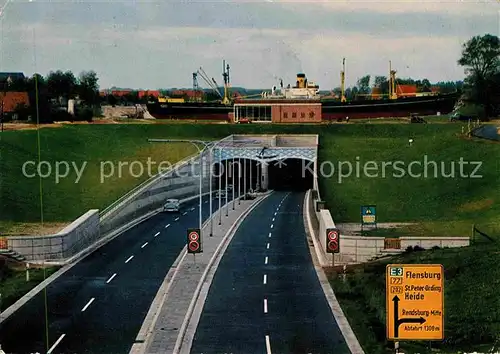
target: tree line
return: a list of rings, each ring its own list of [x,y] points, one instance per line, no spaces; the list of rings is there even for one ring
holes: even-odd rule
[[[20,120],[27,120],[36,121],[37,117],[37,104],[38,106],[38,115],[40,123],[45,123],[52,122],[56,120],[91,120],[99,109],[99,90],[97,74],[93,71],[82,71],[77,78],[70,70],[65,72],[59,70],[51,71],[46,77],[37,73],[30,77],[3,82],[3,91],[7,92],[11,91],[24,92],[28,92],[29,102],[29,106],[21,104],[15,110]],[[70,115],[67,111],[68,100],[75,99],[77,103],[75,106],[75,115]]]
[[[150,94],[140,98],[137,90],[121,97],[109,95],[100,98],[97,74],[93,71],[81,72],[77,78],[71,71],[64,71],[58,70],[50,73],[45,77],[37,73],[31,77],[4,84],[4,91],[21,91],[28,92],[30,107],[18,107],[19,116],[36,118],[36,96],[38,92],[38,106],[40,122],[46,122],[55,120],[80,119],[88,120],[98,112],[101,103],[114,105],[119,104],[127,104],[146,103],[157,99]],[[438,86],[441,93],[446,93],[458,91],[464,94],[465,100],[475,103],[483,107],[486,115],[498,114],[500,106],[500,40],[498,36],[487,34],[480,36],[475,36],[463,44],[461,56],[457,63],[464,67],[465,79],[461,81],[436,82],[432,85],[428,79],[396,78],[397,84],[407,84],[416,85],[418,92],[426,92],[433,86]],[[357,80],[356,86],[345,89],[345,95],[348,100],[352,100],[371,94],[371,87],[377,87],[380,94],[385,95],[389,92],[389,79],[384,76],[375,76],[372,81],[371,75],[365,75]],[[67,115],[67,101],[71,99],[76,99],[79,103],[76,107],[75,118]],[[204,90],[204,99],[215,100],[220,98],[213,92]],[[160,90],[160,94],[173,97],[171,90]],[[340,97],[340,90],[338,86],[333,91]]]

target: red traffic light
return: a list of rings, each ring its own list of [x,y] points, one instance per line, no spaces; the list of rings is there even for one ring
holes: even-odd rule
[[[331,241],[337,241],[338,239],[338,232],[333,230],[328,232],[328,239]]]
[[[188,229],[187,232],[187,249],[188,253],[200,253],[202,252],[202,248],[201,235],[200,229],[196,228],[197,229]]]
[[[199,238],[199,234],[196,232],[194,231],[189,233],[189,237],[190,241],[197,241]]]
[[[326,229],[326,252],[329,253],[340,253],[340,230],[336,228]]]
[[[198,251],[198,250],[200,246],[198,242],[196,241],[191,241],[190,243],[189,241],[188,247],[191,252],[195,252]]]
[[[331,251],[335,251],[333,252],[337,251],[338,247],[338,243],[337,242],[332,240],[328,244],[328,249]]]

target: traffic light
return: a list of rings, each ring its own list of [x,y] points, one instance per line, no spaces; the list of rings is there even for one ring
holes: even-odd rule
[[[199,228],[196,228],[192,229],[188,229],[187,232],[187,245],[188,253],[202,253],[201,233]]]
[[[340,231],[335,228],[331,228],[326,230],[326,252],[329,253],[339,253],[340,251],[339,243],[340,239]]]

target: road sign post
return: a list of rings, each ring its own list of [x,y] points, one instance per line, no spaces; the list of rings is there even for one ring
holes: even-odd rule
[[[196,254],[197,253],[202,253],[202,249],[201,230],[198,228],[194,228],[192,229],[188,229],[187,232],[187,249],[188,253]]]
[[[335,253],[339,253],[340,251],[340,230],[339,230],[335,228],[330,228],[326,230],[326,252],[332,254],[332,268],[335,264]]]
[[[442,265],[430,264],[415,264],[409,265],[391,264],[386,267],[386,321],[387,339],[396,341],[411,340],[442,340],[444,336],[444,274]]]
[[[365,206],[361,206],[361,228],[362,232],[365,225],[371,226],[375,226],[375,228],[377,227],[376,214],[376,206],[374,205],[363,205]]]

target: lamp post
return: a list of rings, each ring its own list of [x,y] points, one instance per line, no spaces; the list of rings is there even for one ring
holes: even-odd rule
[[[219,216],[219,225],[221,225],[222,220],[221,216],[222,216],[221,194],[221,185],[222,177],[221,173],[222,169],[222,150],[223,149],[219,148],[219,169],[218,173],[219,185],[219,194],[218,192],[219,198],[219,206],[218,210]]]
[[[229,169],[228,164],[229,166],[229,160],[226,159],[226,167],[228,167],[224,169],[225,179],[225,191],[226,209],[226,217],[228,217],[228,193],[227,189],[228,183],[228,175]]]
[[[235,188],[234,181],[235,177],[234,160],[234,156],[232,160],[231,170],[232,174],[231,178],[232,186],[232,209],[235,210]]]
[[[148,139],[149,142],[172,142],[170,143],[178,142],[189,143],[196,147],[199,153],[200,159],[200,164],[199,187],[199,225],[200,233],[201,235],[203,222],[202,215],[202,188],[203,166],[203,152],[213,143],[199,140],[172,139]],[[201,150],[199,146],[200,144],[204,146]],[[211,210],[210,213],[211,215]]]

